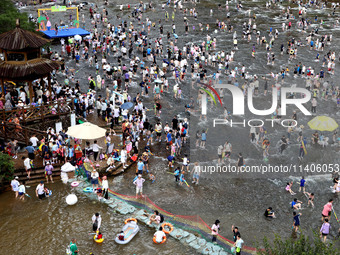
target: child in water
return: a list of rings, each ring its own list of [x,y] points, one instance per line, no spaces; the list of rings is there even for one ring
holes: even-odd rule
[[[149,180],[153,183],[154,183],[156,179],[154,175],[151,173],[149,173]]]
[[[98,231],[97,232],[95,239],[98,240],[102,239],[103,237],[102,233]]]
[[[175,180],[177,183],[179,181],[180,171],[179,167],[177,167],[174,172]]]
[[[125,236],[124,238],[124,233],[122,230],[118,236],[118,239],[122,241],[124,241]]]
[[[185,171],[182,171],[179,179],[180,181],[180,185],[183,185],[184,181],[185,183],[186,181],[184,177]]]
[[[291,188],[293,184],[293,182],[289,182],[291,183],[287,183],[285,190],[289,192],[291,195],[295,195],[296,193],[293,192]]]

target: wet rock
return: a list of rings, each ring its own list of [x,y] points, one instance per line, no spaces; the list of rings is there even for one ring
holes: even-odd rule
[[[216,245],[215,245],[212,247],[214,252],[219,252],[221,249],[221,247]]]
[[[108,205],[110,208],[116,208],[117,206],[117,204],[113,203],[112,203]]]

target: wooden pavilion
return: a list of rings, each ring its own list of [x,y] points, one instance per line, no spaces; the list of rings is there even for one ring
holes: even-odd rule
[[[41,85],[43,85],[43,79],[47,77],[49,90],[51,95],[52,88],[51,87],[51,78],[50,73],[59,67],[59,63],[55,61],[46,58],[42,58],[41,53],[41,47],[51,41],[44,38],[35,33],[21,29],[18,20],[17,22],[17,27],[13,30],[0,35],[0,51],[3,55],[3,59],[0,59],[0,78],[2,95],[5,96],[5,82],[24,83],[28,83],[29,89],[29,95],[30,103],[32,103],[34,94],[32,82],[37,79],[41,79]]]

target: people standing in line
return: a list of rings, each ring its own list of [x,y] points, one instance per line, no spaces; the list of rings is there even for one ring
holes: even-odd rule
[[[19,183],[18,179],[19,179],[17,175],[11,182],[11,185],[12,189],[15,193],[15,198],[19,197],[18,196],[18,195],[19,191],[18,193],[20,183]]]
[[[97,232],[95,231],[100,231],[100,229],[102,221],[101,215],[98,212],[96,213],[92,216],[93,230],[93,231]]]
[[[211,233],[212,237],[212,241],[213,243],[217,243],[217,236],[220,229],[219,223],[221,222],[218,220],[216,220],[214,224],[213,224],[211,228],[212,232]]]

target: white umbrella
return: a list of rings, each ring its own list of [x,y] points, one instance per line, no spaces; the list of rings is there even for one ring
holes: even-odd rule
[[[163,83],[163,81],[159,79],[154,80],[155,83]]]
[[[75,35],[74,38],[76,41],[81,41],[82,39],[83,38],[79,35]]]
[[[67,132],[65,133],[70,136],[78,139],[89,140],[98,139],[105,136],[106,132],[106,129],[100,127],[89,122],[86,122],[81,124],[69,127]]]
[[[70,172],[75,171],[75,166],[74,166],[70,163],[69,162],[65,163],[61,168],[61,171],[64,172]]]

